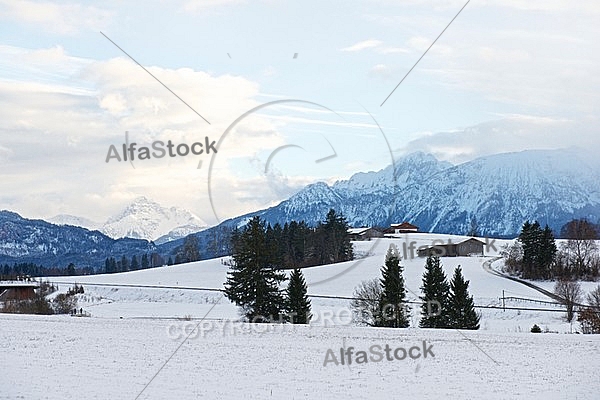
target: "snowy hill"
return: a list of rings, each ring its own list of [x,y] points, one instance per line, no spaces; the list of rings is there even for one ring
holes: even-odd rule
[[[64,316],[0,315],[0,342],[4,345],[6,362],[14,367],[4,370],[9,398],[62,398],[66,389],[96,399],[133,397],[147,387],[143,398],[290,398],[294,397],[339,399],[384,398],[400,391],[406,398],[433,399],[441,398],[532,399],[594,398],[599,386],[596,372],[599,367],[600,335],[569,335],[570,327],[564,320],[561,308],[549,305],[543,307],[557,312],[481,308],[481,330],[418,329],[418,309],[411,310],[411,328],[394,329],[359,327],[351,322],[348,299],[312,298],[313,321],[308,325],[239,323],[237,308],[219,292],[196,290],[190,288],[222,288],[228,270],[223,258],[186,264],[110,275],[50,278],[54,282],[77,282],[84,285],[85,293],[77,295],[80,308],[92,314],[90,319]],[[437,240],[461,240],[465,237],[430,234],[409,234],[398,238],[355,243],[355,252],[362,257],[355,261],[304,269],[310,293],[331,296],[351,296],[354,288],[360,281],[378,277],[389,243],[397,244],[401,253],[413,242],[418,246]],[[447,275],[460,263],[476,304],[483,306],[501,306],[500,293],[548,301],[532,289],[484,271],[482,264],[491,260],[495,252],[491,246],[485,257],[441,258]],[[328,349],[339,355],[340,350],[366,351],[373,345],[407,348],[426,344],[433,350],[427,358],[400,357],[352,364],[324,363]],[[411,257],[402,260],[409,300],[417,299],[425,260]],[[555,333],[532,334],[528,331],[534,323]],[[506,306],[528,307],[533,305],[507,299]],[[60,283],[60,292],[66,291],[72,284]],[[378,384],[382,378],[397,385]]]
[[[184,237],[190,234],[206,228],[207,224],[197,216],[186,210],[176,207],[167,208],[145,197],[139,197],[119,214],[110,218],[103,224],[101,231],[110,237],[117,238],[127,237],[150,240],[162,243]]]
[[[293,220],[304,220],[312,224],[322,220],[328,209],[333,208],[344,213],[351,226],[387,226],[391,223],[407,220],[419,226],[421,231],[444,233],[465,234],[475,226],[479,234],[490,236],[516,236],[525,220],[537,220],[557,231],[572,218],[587,218],[594,223],[600,219],[600,169],[597,161],[584,151],[573,149],[561,150],[534,150],[483,157],[455,166],[437,160],[430,154],[414,153],[397,160],[395,170],[390,166],[378,172],[358,173],[346,181],[339,181],[330,186],[324,183],[315,183],[274,207],[237,218],[228,223],[232,225],[252,215],[258,215],[272,223]]]

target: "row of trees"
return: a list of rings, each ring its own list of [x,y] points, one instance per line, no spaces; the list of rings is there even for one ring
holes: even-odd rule
[[[332,209],[327,214],[324,221],[318,223],[316,227],[310,227],[303,221],[292,221],[281,226],[278,222],[274,226],[267,225],[265,233],[267,239],[271,246],[272,258],[279,267],[286,269],[293,269],[302,267],[347,261],[353,259],[353,251],[348,232],[349,227],[345,218]],[[232,249],[235,253],[235,246],[240,232],[233,231],[232,236]]]
[[[78,275],[88,275],[94,273],[94,269],[90,267],[84,267],[80,268],[71,263],[65,268],[52,267],[50,268],[35,264],[36,263],[16,263],[12,265],[4,264],[0,269],[0,280],[13,280],[25,276],[37,277],[42,276],[55,276]]]
[[[476,313],[472,296],[468,292],[469,281],[464,279],[460,265],[455,269],[453,277],[449,284],[438,256],[429,256],[426,262],[421,289],[422,293],[421,318],[418,326],[425,328],[440,328],[479,329],[480,316]],[[392,244],[387,252],[381,278],[362,282],[356,289],[351,304],[355,318],[360,323],[377,327],[407,328],[410,324],[410,311],[406,297],[406,291],[398,249]]]
[[[551,229],[547,225],[543,230],[538,222],[525,222],[517,241],[513,244],[504,248],[501,253],[505,260],[505,264],[509,273],[528,279],[538,280],[542,279],[593,280],[600,275],[600,259],[597,246],[598,232],[594,225],[585,220],[572,220],[561,229],[561,236],[568,239],[558,247]]]
[[[225,284],[225,295],[233,302],[240,307],[244,316],[248,321],[260,323],[264,322],[287,321],[306,324],[311,320],[310,301],[307,296],[307,287],[302,272],[298,269],[293,270],[286,291],[281,291],[280,286],[286,279],[286,275],[282,271],[282,260],[281,255],[278,251],[278,242],[273,235],[273,229],[258,217],[253,217],[243,229],[233,233],[232,240],[233,262]]]

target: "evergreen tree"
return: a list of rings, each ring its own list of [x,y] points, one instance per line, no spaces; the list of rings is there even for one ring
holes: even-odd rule
[[[460,329],[468,329],[475,330],[479,329],[480,316],[476,312],[474,306],[473,297],[469,294],[468,289],[469,281],[464,279],[460,265],[455,269],[453,277],[450,283],[450,289],[447,314],[448,316],[449,327]]]
[[[67,275],[72,276],[76,275],[76,268],[74,264],[70,262],[67,268]]]
[[[167,263],[167,265],[172,266],[173,264],[173,260],[171,256],[169,256]]]
[[[136,255],[133,255],[131,260],[131,264],[130,268],[133,272],[134,271],[139,269],[139,265],[138,260]]]
[[[539,254],[539,262],[542,273],[540,278],[547,279],[551,277],[550,271],[553,263],[556,257],[557,252],[557,248],[554,235],[550,227],[547,224],[541,234],[541,248]]]
[[[198,238],[193,234],[185,237],[183,244],[178,250],[175,262],[176,264],[193,262],[201,260],[200,259],[199,245]]]
[[[121,259],[121,268],[118,270],[121,272],[125,272],[129,271],[129,261],[128,259],[124,254]]]
[[[424,295],[420,298],[423,302],[421,310],[422,315],[419,326],[423,328],[448,328],[448,322],[447,318],[449,286],[446,276],[443,270],[438,256],[429,256],[427,259],[423,276],[421,290]]]
[[[141,268],[143,269],[147,269],[149,267],[149,263],[148,256],[147,254],[143,254],[141,258]]]
[[[546,279],[551,277],[551,268],[557,252],[554,236],[551,229],[546,225],[543,230],[537,220],[532,223],[526,221],[523,225],[521,232],[517,240],[522,244],[523,254],[523,258],[520,271],[523,278],[528,279]]]
[[[241,231],[236,231],[232,236],[233,264],[228,274],[225,286],[225,294],[229,300],[241,307],[246,318],[252,322],[269,322],[280,318],[282,309],[284,305],[284,299],[278,285],[285,280],[285,275],[277,270],[279,266],[273,263],[272,259],[273,255],[272,246],[268,243],[265,224],[259,217],[253,217]]]
[[[286,311],[288,314],[291,322],[297,324],[308,324],[312,316],[311,313],[311,303],[307,295],[307,286],[303,275],[300,269],[294,269],[291,274],[288,286],[286,292]]]
[[[334,209],[330,209],[324,222],[319,224],[316,232],[318,251],[321,264],[336,263],[353,259],[353,250],[348,232],[349,226],[345,218],[341,215],[337,214]]]
[[[390,244],[385,260],[385,265],[382,269],[382,277],[381,281],[382,291],[382,295],[379,303],[380,315],[378,320],[376,326],[396,328],[405,328],[409,326],[408,314],[405,305],[406,293],[400,258],[397,247],[394,244]]]

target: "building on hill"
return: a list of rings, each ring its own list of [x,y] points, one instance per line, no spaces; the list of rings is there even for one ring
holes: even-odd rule
[[[418,232],[418,226],[416,226],[408,222],[404,221],[405,222],[395,224],[391,224],[390,227],[385,230],[386,235],[387,234],[392,234],[413,233]]]
[[[457,243],[439,244],[420,248],[416,251],[419,257],[427,257],[432,255],[436,255],[442,257],[448,257],[484,255],[484,243],[474,238],[470,238]]]
[[[349,228],[348,231],[351,241],[367,241],[373,238],[380,238],[384,236],[382,232],[376,228],[368,227],[363,227],[361,228]]]
[[[15,300],[24,300],[31,299],[35,297],[35,291],[39,286],[38,282],[27,281],[0,281],[0,301]]]

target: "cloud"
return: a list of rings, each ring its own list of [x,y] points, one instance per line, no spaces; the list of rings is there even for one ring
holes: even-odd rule
[[[340,51],[349,52],[358,52],[363,50],[377,47],[383,44],[380,40],[371,39],[367,40],[366,40],[358,42],[351,46],[340,49]]]
[[[84,215],[100,220],[123,206],[116,192],[128,193],[127,198],[145,194],[167,204],[181,204],[197,211],[201,207],[199,198],[205,195],[208,157],[204,157],[204,168],[197,169],[199,157],[182,157],[134,163],[135,170],[127,163],[104,163],[109,146],[124,143],[124,132],[129,131],[130,141],[148,145],[157,140],[171,140],[177,143],[192,143],[208,137],[216,141],[228,125],[239,115],[258,104],[259,87],[255,82],[233,75],[215,75],[186,68],[172,69],[153,66],[147,67],[151,72],[210,121],[208,125],[134,63],[126,59],[116,58],[105,61],[84,60],[66,55],[62,49],[27,50],[0,46],[1,66],[9,71],[18,70],[24,58],[28,59],[26,74],[15,74],[14,79],[0,79],[0,117],[4,122],[0,128],[0,178],[5,183],[0,198],[0,207],[16,210],[27,210],[26,215],[41,217],[63,212],[65,203],[70,205],[72,214]],[[237,156],[247,156],[279,143],[276,125],[261,116],[253,116],[235,130],[242,139]],[[47,73],[42,81],[36,83],[36,71],[45,69]],[[190,188],[193,181],[197,183],[192,195],[182,193],[182,188]],[[101,199],[86,204],[80,198]],[[51,64],[58,64],[61,68],[53,68]]]
[[[347,52],[360,52],[364,50],[371,49],[378,53],[383,54],[409,53],[409,50],[404,48],[391,46],[385,46],[383,41],[372,39],[362,41],[358,42],[351,46],[340,49],[340,51]]]
[[[97,31],[107,26],[113,14],[107,10],[92,6],[85,6],[80,4],[74,3],[59,4],[50,2],[38,2],[26,0],[18,1],[4,0],[0,0],[0,15],[6,20],[14,20],[40,27],[49,32],[64,35],[72,35],[84,30],[92,30]]]
[[[190,144],[208,138],[217,142],[225,130],[236,118],[259,104],[260,90],[258,83],[230,74],[216,75],[188,68],[145,67],[155,76],[211,122],[210,126],[134,63],[124,57],[98,61],[69,56],[62,48],[30,50],[3,46],[0,50],[0,65],[7,71],[18,71],[26,58],[26,71],[9,79],[0,79],[0,117],[4,122],[0,128],[0,178],[4,184],[0,197],[0,208],[11,209],[31,217],[46,217],[65,212],[100,221],[122,208],[125,203],[138,196],[145,195],[165,204],[176,204],[189,209],[208,221],[216,222],[209,206],[207,186],[208,172],[211,156],[178,157],[135,161],[134,168],[127,162],[105,161],[110,144],[121,148],[128,130],[129,143],[136,141],[138,148],[159,140]],[[338,115],[319,108],[291,104],[264,108],[239,122],[222,143],[212,169],[213,199],[222,208],[219,217],[229,217],[270,205],[285,198],[306,184],[337,173],[353,154],[344,147],[352,149],[374,140],[363,135],[365,129],[375,132],[376,128],[364,112],[342,112]],[[275,158],[268,174],[264,174],[264,164],[272,152],[287,144],[297,144],[307,151],[287,150]],[[331,162],[315,163],[334,152],[331,145],[340,156]],[[38,71],[46,71],[43,79],[39,79]],[[356,132],[348,139],[348,128]]]
[[[486,122],[465,128],[435,133],[423,132],[397,151],[402,154],[420,150],[435,155],[437,158],[455,163],[460,163],[479,157],[493,154],[531,149],[533,143],[536,149],[559,149],[572,147],[591,148],[597,143],[595,128],[579,121],[543,116],[513,114],[504,116],[502,119]]]
[[[185,11],[192,12],[204,11],[210,9],[218,7],[231,6],[240,5],[246,3],[246,0],[190,0],[186,1],[183,7]]]

